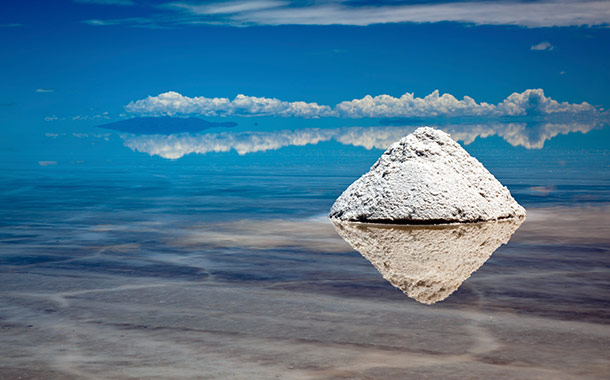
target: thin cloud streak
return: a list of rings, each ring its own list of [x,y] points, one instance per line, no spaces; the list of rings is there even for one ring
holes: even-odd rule
[[[84,21],[91,25],[125,25],[132,26],[153,25],[169,27],[175,26],[204,24],[237,26],[241,27],[259,25],[342,25],[365,26],[376,24],[399,23],[425,23],[452,22],[479,25],[511,25],[531,28],[579,26],[610,26],[610,8],[606,0],[570,1],[565,0],[521,1],[473,1],[418,4],[400,4],[368,6],[358,6],[343,2],[329,1],[317,2],[304,6],[297,2],[269,0],[246,1],[240,0],[201,4],[189,2],[166,2],[157,6],[158,13],[144,19],[140,17],[110,20],[90,20]]]
[[[107,5],[128,6],[133,6],[137,4],[133,1],[131,0],[72,0],[76,3],[86,4]]]
[[[283,1],[265,0],[258,0],[256,1],[233,1],[216,3],[200,5],[201,4],[182,3],[178,2],[165,4],[164,7],[170,9],[172,8],[185,10],[190,13],[201,15],[230,14],[234,14],[264,10],[281,7],[289,4]]]
[[[114,19],[91,19],[80,21],[83,23],[93,26],[109,26],[126,25],[130,27],[136,28],[151,29],[165,29],[169,28],[169,24],[166,20],[162,19],[141,17],[130,17],[132,18]]]
[[[229,16],[230,21],[245,24],[268,25],[299,24],[304,25],[352,25],[363,26],[375,24],[408,22],[415,23],[430,23],[447,21],[483,25],[515,25],[529,27],[576,26],[609,24],[610,20],[610,8],[606,1],[590,1],[580,2],[556,1],[524,2],[499,2],[486,1],[482,2],[466,2],[431,4],[366,7],[352,7],[339,3],[329,3],[300,8],[287,7],[247,12]]]

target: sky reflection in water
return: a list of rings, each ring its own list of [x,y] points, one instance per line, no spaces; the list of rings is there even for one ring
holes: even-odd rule
[[[270,378],[294,362],[293,378],[325,378],[334,370],[355,377],[387,378],[406,371],[424,374],[448,367],[452,373],[475,373],[483,379],[490,373],[525,378],[569,374],[602,378],[608,363],[601,355],[608,342],[608,277],[610,177],[608,152],[599,142],[607,138],[607,127],[541,123],[536,125],[442,126],[469,144],[464,147],[483,162],[528,210],[528,218],[504,246],[518,225],[497,224],[408,230],[366,226],[334,228],[325,216],[336,197],[375,162],[384,147],[414,128],[388,126],[299,128],[277,132],[245,125],[188,135],[129,135],[92,128],[72,132],[48,131],[39,144],[2,152],[0,266],[3,327],[0,356],[14,358],[15,372],[32,374],[32,360],[66,378],[100,377],[125,378],[162,373],[170,377],[179,369],[195,377],[203,373],[219,380],[236,374],[252,378]],[[432,261],[437,271],[426,271]]]
[[[228,152],[233,150],[241,155],[278,149],[289,146],[301,146],[328,141],[334,141],[347,145],[369,149],[386,149],[389,145],[412,132],[417,126],[377,127],[309,128],[292,130],[227,132],[192,134],[186,133],[163,135],[122,135],[125,145],[135,151],[147,153],[169,159],[176,159],[191,153],[203,154],[214,152]],[[559,120],[555,121],[542,121],[530,122],[512,122],[508,123],[498,122],[474,124],[461,124],[435,125],[439,128],[451,134],[453,138],[465,144],[471,144],[475,139],[493,136],[499,136],[514,147],[524,147],[528,149],[541,149],[548,140],[558,135],[564,135],[575,132],[586,133],[607,125],[605,121],[594,120],[584,121],[580,120],[572,121]]]
[[[277,223],[266,226],[264,220],[324,220],[331,203],[348,185],[368,169],[387,146],[417,127],[390,126],[305,128],[276,131],[250,127],[215,128],[201,133],[159,134],[132,134],[109,132],[97,128],[69,134],[46,133],[45,140],[56,156],[39,156],[37,167],[25,164],[32,156],[9,155],[7,162],[22,168],[3,178],[5,225],[25,225],[37,220],[53,229],[62,227],[69,231],[83,217],[86,224],[93,223],[92,240],[102,239],[122,217],[144,223],[151,232],[168,221],[182,225],[189,231],[200,223],[230,223],[231,228],[197,236],[174,230],[176,245],[190,248],[230,246],[237,238],[234,230],[242,220],[260,220],[252,225],[257,231],[245,234],[239,247],[249,250],[284,248],[291,245],[317,247],[324,241],[336,241],[337,235],[328,236],[328,228],[317,231],[304,228],[313,234],[306,237],[289,232],[291,224],[280,227]],[[593,134],[608,134],[602,122],[562,123],[540,120],[526,123],[439,124],[486,165],[512,192],[518,201],[528,207],[568,206],[604,204],[610,200],[608,168],[609,158],[604,150],[565,145],[543,146],[568,134],[572,142],[576,133],[583,136],[585,146],[598,139]],[[412,285],[427,276],[410,273],[385,273],[386,267],[376,264],[378,256],[410,252],[413,248],[406,241],[416,241],[423,250],[443,252],[443,256],[464,257],[463,251],[474,255],[476,245],[486,248],[456,278],[430,280],[444,289],[423,302],[434,302],[447,297],[482,264],[501,243],[505,243],[518,226],[489,234],[481,233],[507,225],[503,223],[492,228],[433,230],[396,231],[386,239],[387,229],[341,227],[338,234],[370,260],[385,277],[412,297],[418,298]],[[71,157],[61,156],[61,145],[71,147]],[[454,240],[456,230],[464,247],[454,244],[442,245]],[[360,233],[367,237],[368,245],[354,240]],[[113,247],[133,243],[117,240]],[[414,265],[401,265],[411,271]],[[404,279],[391,279],[396,274]],[[449,268],[442,273],[456,272]]]

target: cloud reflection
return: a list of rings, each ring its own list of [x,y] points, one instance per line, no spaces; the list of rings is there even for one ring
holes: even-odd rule
[[[307,129],[302,130],[266,132],[259,131],[253,132],[227,132],[203,134],[151,135],[142,136],[130,135],[123,136],[125,145],[135,151],[143,152],[169,159],[177,159],[185,155],[193,153],[204,154],[211,152],[228,152],[233,150],[242,155],[250,153],[274,150],[289,146],[302,146],[310,144],[316,144],[322,141],[332,140],[335,130]]]
[[[487,261],[494,251],[507,242],[523,221],[523,219],[512,219],[507,221],[443,226],[426,226],[428,227],[376,225],[333,221],[337,233],[374,266],[386,280],[420,303],[431,304],[444,300],[457,290],[459,286]]]
[[[133,150],[168,159],[177,159],[192,153],[203,154],[214,152],[224,152],[235,151],[240,155],[274,150],[290,146],[301,146],[328,141],[335,141],[342,144],[371,149],[385,149],[394,142],[413,131],[417,126],[350,127],[327,129],[309,128],[294,130],[208,133],[198,134],[153,135],[122,135],[125,145]],[[585,133],[604,126],[605,122],[598,120],[585,121],[557,122],[552,121],[472,124],[460,124],[440,125],[436,127],[450,133],[453,138],[467,145],[476,139],[497,136],[502,138],[514,147],[520,146],[529,149],[541,149],[548,140],[556,136],[576,132]]]

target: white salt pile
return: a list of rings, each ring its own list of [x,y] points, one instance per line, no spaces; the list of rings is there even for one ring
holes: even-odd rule
[[[348,221],[391,223],[424,223],[429,224],[488,221],[525,216],[525,209],[516,202],[509,192],[478,160],[471,156],[445,132],[428,127],[422,127],[390,146],[368,172],[347,188],[335,202],[330,211],[329,218]]]
[[[486,262],[496,249],[507,242],[522,222],[522,217],[503,221],[443,226],[394,226],[333,221],[337,233],[365,258],[370,261],[386,280],[412,298],[421,303],[430,304],[446,299],[475,271]]]

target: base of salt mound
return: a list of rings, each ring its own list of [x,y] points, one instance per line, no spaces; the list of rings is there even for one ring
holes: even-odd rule
[[[445,132],[428,127],[422,127],[390,146],[368,172],[348,187],[334,203],[329,214],[330,219],[379,223],[426,224],[459,223],[498,220],[525,216],[525,209],[517,203],[508,190],[475,158],[471,156]]]

